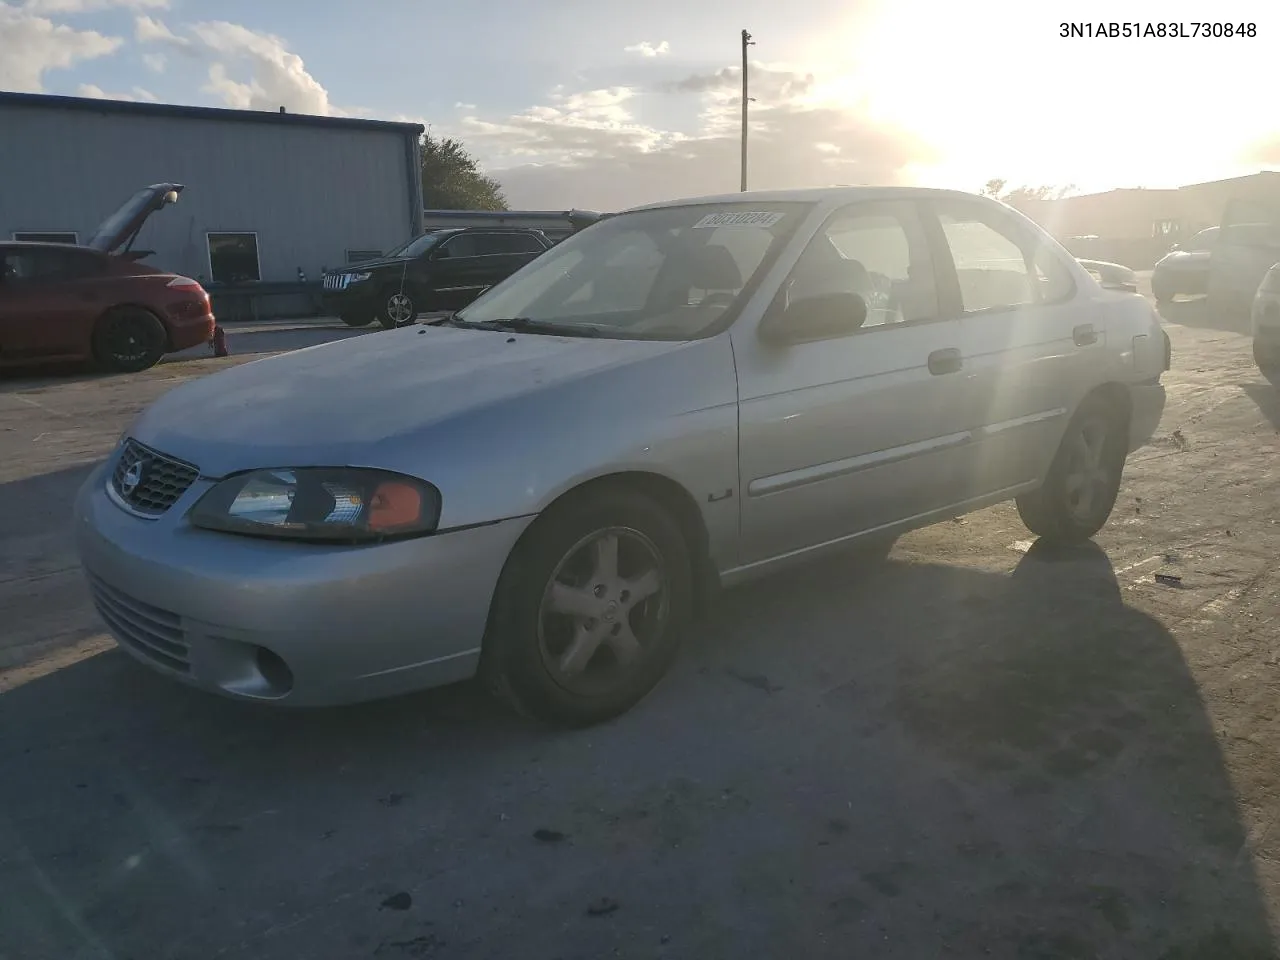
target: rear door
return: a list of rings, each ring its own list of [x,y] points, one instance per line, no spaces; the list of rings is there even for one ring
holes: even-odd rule
[[[1218,237],[1210,258],[1208,289],[1210,301],[1220,309],[1240,310],[1251,304],[1262,281],[1271,266],[1280,261],[1280,212],[1272,205],[1250,200],[1234,199],[1227,203]]]
[[[1049,465],[1065,423],[1078,400],[1088,364],[1100,364],[1106,330],[1080,309],[1073,274],[1060,254],[1035,233],[1031,226],[999,206],[976,199],[948,198],[932,201],[930,225],[939,249],[940,297],[944,315],[960,320],[966,363],[965,428],[972,430],[975,442],[966,449],[957,475],[965,497],[980,497],[1012,489],[1040,478]]]
[[[0,352],[9,358],[50,356],[84,352],[87,347],[92,323],[106,306],[101,279],[102,263],[92,252],[73,248],[40,247],[24,248],[11,247],[1,251],[3,276],[0,280]]]

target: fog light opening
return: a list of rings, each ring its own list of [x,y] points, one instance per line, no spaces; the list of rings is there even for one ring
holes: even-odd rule
[[[256,651],[255,662],[257,669],[265,681],[276,695],[284,695],[291,691],[294,682],[292,672],[284,660],[273,652],[263,647],[258,647]]]

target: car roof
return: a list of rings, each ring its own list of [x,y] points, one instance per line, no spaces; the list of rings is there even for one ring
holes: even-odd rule
[[[771,203],[790,202],[820,203],[829,201],[840,202],[852,202],[870,200],[938,198],[975,199],[991,199],[969,192],[933,188],[890,186],[837,186],[761,191],[750,191],[676,199],[631,207],[631,211],[704,204],[737,204],[755,202]]]

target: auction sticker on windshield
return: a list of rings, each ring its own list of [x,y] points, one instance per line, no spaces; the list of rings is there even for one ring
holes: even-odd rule
[[[709,214],[693,225],[695,229],[737,226],[769,228],[773,226],[783,219],[786,214],[774,212],[754,212],[746,211],[732,213],[724,212],[713,214]]]

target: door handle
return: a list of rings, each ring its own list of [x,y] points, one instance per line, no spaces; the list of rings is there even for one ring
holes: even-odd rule
[[[960,351],[955,348],[947,348],[934,351],[928,355],[928,369],[932,375],[943,375],[959,371],[962,366],[962,359]]]
[[[1076,346],[1085,346],[1093,344],[1097,342],[1097,334],[1092,324],[1077,325],[1073,330],[1073,340]]]

